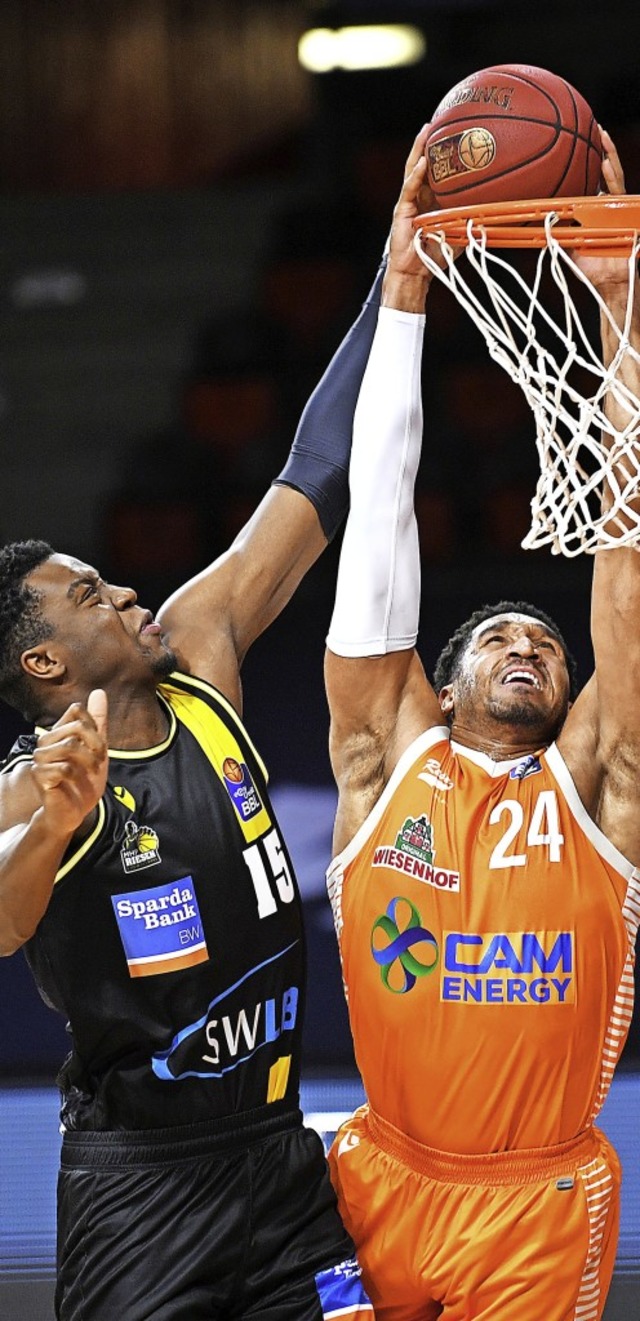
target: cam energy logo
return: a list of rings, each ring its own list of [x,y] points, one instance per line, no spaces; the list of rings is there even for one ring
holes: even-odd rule
[[[539,932],[444,932],[442,946],[441,977],[441,1000],[456,1003],[477,1004],[567,1005],[576,1002],[576,985],[574,951],[575,936],[572,931]]]

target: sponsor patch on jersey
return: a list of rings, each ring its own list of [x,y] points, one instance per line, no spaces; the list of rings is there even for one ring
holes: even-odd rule
[[[396,896],[390,901],[384,914],[377,918],[372,927],[370,947],[373,958],[379,968],[383,985],[395,994],[405,994],[413,989],[417,981],[435,971],[439,961],[439,948],[434,934],[423,926],[419,909],[405,896]]]
[[[531,775],[541,772],[542,768],[539,758],[533,754],[529,754],[521,761],[516,766],[512,767],[509,773],[510,777],[514,779],[523,780]]]
[[[448,891],[460,891],[460,874],[449,869],[435,867],[435,849],[432,825],[426,815],[422,814],[415,818],[407,817],[393,845],[381,845],[375,848],[372,861],[372,867],[383,867],[399,871],[435,888]]]
[[[244,762],[239,762],[234,758],[229,756],[224,759],[222,767],[224,784],[239,817],[242,822],[248,821],[263,809],[263,805],[248,768]]]
[[[283,976],[271,967],[287,957],[298,945],[296,941],[249,970],[239,980],[223,990],[209,1003],[205,1012],[178,1032],[167,1049],[153,1055],[151,1061],[154,1075],[163,1081],[171,1082],[193,1077],[216,1080],[247,1063],[260,1051],[274,1047],[282,1038],[287,1041],[297,1022],[300,994],[298,986],[293,984],[281,986],[277,994],[269,993],[275,971],[276,980]],[[277,1057],[270,1069],[266,1102],[280,1099],[285,1093],[289,1078],[291,1057],[288,1053]]]
[[[131,977],[147,976],[176,971],[204,961],[209,957],[194,885],[190,875],[177,881],[167,882],[156,887],[112,896],[112,904]]]
[[[160,863],[161,859],[159,851],[159,838],[156,831],[144,825],[138,826],[134,820],[128,820],[125,826],[125,833],[121,851],[121,860],[124,871],[128,873],[134,873]]]
[[[417,778],[425,782],[434,788],[446,792],[454,788],[453,780],[444,772],[439,762],[434,758],[430,758],[425,763],[422,769],[418,774]]]
[[[574,951],[575,936],[573,931],[540,931],[536,932],[444,932],[442,950],[440,997],[442,1001],[470,1004],[563,1005],[576,1003],[576,981]]]
[[[316,1286],[321,1305],[323,1321],[358,1321],[373,1317],[373,1306],[364,1287],[360,1266],[354,1257],[339,1264],[317,1273],[315,1277]]]

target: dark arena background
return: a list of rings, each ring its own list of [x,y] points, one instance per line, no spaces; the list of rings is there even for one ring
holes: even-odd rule
[[[474,0],[345,1],[239,0],[3,0],[0,18],[0,540],[40,537],[95,564],[112,581],[130,583],[151,609],[229,543],[283,464],[301,408],[369,288],[385,240],[410,141],[449,87],[469,72],[491,64],[517,62],[548,66],[580,89],[620,148],[630,192],[640,192],[640,10],[626,0],[610,0],[605,9],[547,0],[532,6]],[[508,595],[536,601],[557,618],[586,678],[589,672],[588,605],[591,562],[521,552],[537,470],[532,416],[518,390],[490,359],[479,334],[446,295],[434,290],[425,358],[425,443],[418,490],[424,585],[420,649],[428,669],[452,630],[476,605]],[[245,668],[246,722],[271,771],[276,802],[305,897],[310,967],[303,1105],[309,1120],[327,1135],[362,1096],[352,1056],[330,912],[324,889],[335,797],[329,770],[322,662],[338,554],[335,544],[304,583],[296,599],[251,653]],[[68,1044],[63,1023],[40,1002],[21,953],[0,961],[0,1318],[39,1321],[52,1316],[55,1181],[58,1146],[54,1077]],[[622,1233],[607,1321],[640,1321],[640,1023],[637,1015],[601,1122],[618,1147],[624,1166]],[[388,69],[310,71],[298,59],[298,43],[306,30],[366,23],[409,24],[419,35],[410,64]],[[2,756],[23,726],[4,706],[0,709]]]

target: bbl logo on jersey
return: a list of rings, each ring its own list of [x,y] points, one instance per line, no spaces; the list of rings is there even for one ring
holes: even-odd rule
[[[528,754],[524,759],[511,769],[509,773],[510,777],[521,781],[528,777],[541,771],[542,769],[539,759],[535,754]]]
[[[112,896],[112,903],[131,977],[139,977],[175,971],[208,960],[208,952],[192,876],[187,876],[177,881],[171,881],[155,887]]]
[[[156,831],[146,826],[138,826],[134,820],[128,820],[125,826],[125,835],[121,850],[121,858],[124,871],[128,873],[136,872],[160,863],[161,859],[159,851],[159,838]]]
[[[444,868],[438,868],[434,865],[435,851],[433,828],[431,823],[424,813],[415,818],[408,816],[396,837],[394,845],[382,845],[376,848],[373,855],[372,866],[390,868],[411,876],[424,883],[443,890],[460,891],[460,873]]]
[[[245,822],[249,820],[262,810],[263,805],[246,764],[238,762],[235,758],[229,756],[224,759],[222,766],[225,787],[241,820]]]

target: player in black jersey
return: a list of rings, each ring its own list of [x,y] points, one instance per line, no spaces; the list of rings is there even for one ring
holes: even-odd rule
[[[350,1240],[339,1220],[320,1139],[302,1124],[298,1098],[305,973],[301,907],[291,863],[270,803],[265,769],[241,722],[240,667],[249,646],[278,614],[342,520],[347,502],[347,472],[353,413],[375,329],[383,271],[368,301],[306,408],[286,468],[228,552],[172,596],[154,619],[129,588],[106,584],[95,569],[38,541],[15,543],[0,552],[0,694],[35,724],[35,735],[19,741],[0,774],[0,953],[24,946],[42,995],[69,1020],[74,1049],[61,1075],[63,1139],[59,1192],[57,1316],[63,1321],[205,1321],[310,1321],[371,1315]],[[407,296],[404,269],[413,236],[408,218],[422,182],[424,132],[416,138],[393,228],[383,300],[403,310]]]

